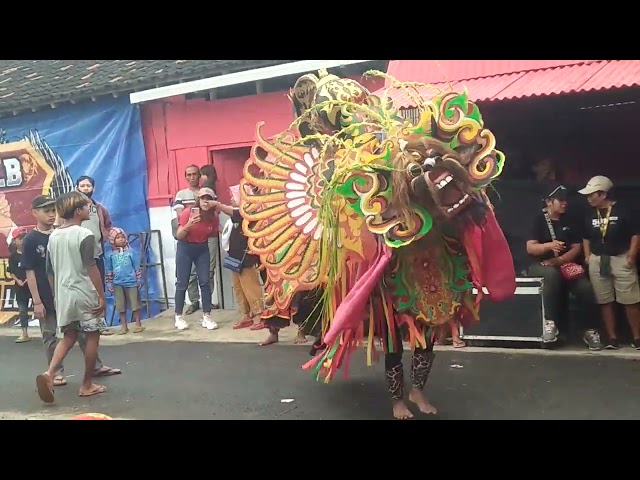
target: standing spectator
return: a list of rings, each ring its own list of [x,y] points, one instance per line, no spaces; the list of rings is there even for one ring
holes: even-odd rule
[[[214,292],[216,281],[216,272],[218,267],[220,250],[219,235],[216,235],[209,238],[210,264],[210,281],[211,291]],[[200,168],[201,180],[203,188],[209,188],[216,194],[217,173],[213,165],[206,165]],[[218,308],[218,305],[213,305],[214,310]],[[213,199],[217,201],[217,196]]]
[[[180,215],[178,228],[176,234],[178,241],[176,255],[176,269],[177,281],[175,299],[175,327],[181,331],[189,327],[183,316],[184,301],[190,272],[195,265],[202,298],[203,315],[202,326],[210,330],[218,329],[218,325],[211,317],[211,293],[209,281],[209,257],[208,238],[218,233],[218,220],[215,210],[215,194],[210,188],[203,188],[199,191],[195,206],[188,209],[184,209]]]
[[[189,184],[188,188],[178,191],[174,201],[173,208],[175,215],[172,220],[172,230],[175,238],[177,239],[178,221],[183,211],[191,208],[195,205],[198,192],[200,188],[200,169],[195,165],[189,165],[185,170],[185,178]],[[200,293],[197,280],[195,265],[191,270],[188,282],[188,295],[191,304],[185,313],[187,315],[194,313],[200,309]]]
[[[16,300],[19,310],[19,316],[22,332],[21,336],[16,339],[16,343],[23,343],[31,340],[28,334],[28,326],[29,320],[28,307],[31,297],[22,260],[23,248],[23,244],[27,231],[24,227],[20,227],[12,231],[12,235],[13,241],[9,247],[10,253],[9,262],[7,271],[15,283]]]
[[[565,278],[561,271],[562,265],[569,265],[579,261],[582,251],[580,223],[571,220],[567,213],[568,204],[566,187],[559,185],[549,191],[544,200],[545,206],[533,219],[532,226],[526,246],[531,262],[529,269],[529,276],[543,278],[543,301],[545,316],[543,342],[548,343],[557,341],[559,330],[557,324],[561,317],[561,305],[566,304],[567,294],[572,291],[582,314],[580,316],[586,328],[583,339],[590,350],[601,350],[602,346],[598,331],[594,328],[597,320],[593,313],[594,297],[591,285],[585,273],[572,279]]]
[[[585,195],[592,210],[587,219],[583,243],[585,256],[589,269],[589,274],[597,302],[600,306],[602,316],[608,339],[605,349],[619,349],[615,325],[614,301],[624,305],[628,322],[632,332],[633,338],[631,346],[640,351],[640,287],[638,279],[637,258],[640,235],[640,226],[625,204],[618,202],[612,194],[613,182],[605,176],[594,176],[579,193]]]
[[[58,324],[63,334],[63,340],[57,345],[48,369],[44,374],[37,376],[36,381],[39,396],[45,403],[52,403],[54,399],[54,386],[53,379],[67,354],[83,334],[86,339],[84,352],[85,362],[85,370],[79,395],[85,397],[103,393],[107,390],[105,386],[92,383],[93,379],[105,309],[106,305],[102,281],[96,264],[95,251],[95,239],[91,231],[80,224],[89,219],[91,200],[79,192],[70,192],[60,196],[56,201],[56,210],[63,224],[51,233],[46,254],[47,273],[55,299],[55,304],[59,317]]]
[[[112,246],[112,251],[106,258],[106,279],[109,291],[113,293],[115,298],[115,307],[120,316],[121,327],[120,334],[128,334],[128,329],[126,313],[128,307],[132,311],[136,324],[133,333],[140,333],[145,330],[141,323],[139,289],[142,275],[138,264],[129,246],[126,234],[122,229],[115,227],[110,230],[109,239]]]
[[[76,189],[85,195],[91,200],[90,209],[90,215],[89,219],[83,222],[82,226],[90,230],[95,240],[94,253],[97,267],[101,275],[104,293],[105,283],[104,250],[104,245],[105,239],[108,239],[109,231],[112,226],[110,215],[106,207],[92,198],[95,191],[95,181],[92,177],[84,175],[78,178],[76,182]],[[109,331],[105,326],[102,331],[102,335],[110,335],[114,332]]]
[[[203,187],[209,188],[216,192],[217,177],[217,173],[213,165],[205,165],[200,168],[200,172],[202,184],[202,188]]]
[[[57,331],[57,316],[52,289],[46,271],[46,254],[50,237],[54,230],[53,225],[56,219],[55,200],[49,197],[41,195],[35,198],[32,203],[32,212],[36,220],[36,227],[24,238],[22,261],[33,302],[34,317],[38,319],[48,365],[52,362],[54,352],[58,344]],[[98,356],[96,360],[94,376],[109,376],[121,374],[121,370],[104,365]],[[62,386],[67,384],[64,374],[64,367],[60,363],[53,378],[53,386]],[[86,336],[81,332],[78,337],[78,342],[83,352],[86,348]]]
[[[260,284],[259,274],[256,268],[259,263],[259,258],[248,252],[248,239],[241,228],[243,220],[239,209],[240,197],[239,184],[230,188],[232,206],[226,206],[216,201],[216,208],[229,216],[232,222],[228,245],[228,256],[240,262],[240,272],[231,270],[234,294],[244,317],[232,327],[235,329],[250,328],[260,324],[260,315],[264,310],[262,288]]]

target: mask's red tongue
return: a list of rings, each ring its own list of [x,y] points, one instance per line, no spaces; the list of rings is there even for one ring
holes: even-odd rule
[[[492,210],[489,210],[484,224],[481,228],[474,224],[466,228],[463,236],[465,247],[470,263],[472,280],[478,291],[477,302],[482,296],[482,286],[487,287],[489,299],[493,301],[502,301],[514,295],[516,289],[515,270],[511,253],[508,244]]]

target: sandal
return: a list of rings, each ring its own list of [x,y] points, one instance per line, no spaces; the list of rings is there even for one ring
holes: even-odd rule
[[[250,328],[250,330],[255,331],[261,330],[266,328],[266,325],[264,324],[265,323],[261,321],[257,323],[254,323]]]
[[[80,397],[87,397],[96,395],[104,393],[107,391],[107,387],[103,385],[95,385],[96,388],[88,392],[82,393],[81,391],[79,394]]]
[[[250,319],[246,319],[234,324],[232,328],[235,330],[240,329],[248,328],[253,326],[254,322]]]
[[[136,326],[133,330],[133,332],[134,334],[141,333],[145,330],[145,327],[143,326]]]
[[[21,336],[16,339],[15,342],[16,343],[25,343],[31,341],[31,337],[21,335]]]
[[[127,329],[121,329],[118,333],[118,335],[125,335],[129,333],[129,330]]]
[[[108,367],[104,366],[102,369],[95,372],[94,373],[93,377],[105,377],[117,375],[121,374],[122,372],[120,369]]]
[[[36,384],[39,397],[44,402],[49,404],[54,402],[54,388],[50,377],[47,373],[36,376]]]
[[[67,385],[67,381],[65,377],[61,375],[55,375],[53,379],[53,385],[56,387],[63,386]]]
[[[453,348],[462,348],[466,347],[466,342],[462,341],[464,340],[453,340]]]

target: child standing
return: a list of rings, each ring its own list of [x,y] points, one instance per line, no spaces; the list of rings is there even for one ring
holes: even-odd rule
[[[22,332],[21,336],[16,339],[15,343],[24,343],[31,340],[28,334],[28,324],[29,320],[28,307],[31,296],[26,277],[26,271],[22,264],[23,244],[24,239],[27,233],[26,229],[21,227],[13,230],[12,235],[13,240],[10,249],[9,265],[7,271],[11,276],[15,283],[16,299],[19,310],[19,316]]]
[[[115,308],[119,312],[121,323],[121,329],[119,334],[128,334],[128,328],[126,315],[127,303],[133,314],[136,324],[133,333],[140,333],[145,330],[141,323],[139,294],[141,271],[128,244],[127,236],[122,229],[113,227],[109,233],[109,240],[113,250],[108,256],[105,263],[106,273],[106,281],[109,291],[115,294]]]
[[[36,381],[39,396],[45,403],[52,403],[54,399],[54,388],[53,379],[58,370],[59,366],[78,339],[82,332],[87,339],[84,350],[85,370],[79,396],[84,397],[103,393],[107,390],[105,386],[92,383],[93,379],[101,332],[105,325],[104,319],[105,305],[104,288],[94,254],[95,238],[91,231],[81,226],[82,222],[88,220],[90,200],[81,192],[70,192],[59,196],[55,203],[57,212],[63,224],[51,233],[47,248],[46,268],[55,302],[58,324],[64,336],[56,347],[47,372],[37,376]]]

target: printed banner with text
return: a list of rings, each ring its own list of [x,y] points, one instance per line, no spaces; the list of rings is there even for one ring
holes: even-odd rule
[[[30,204],[37,195],[50,194],[55,197],[75,189],[75,179],[87,174],[96,180],[93,198],[108,209],[114,225],[121,228],[130,235],[148,231],[150,227],[146,201],[147,171],[138,105],[132,105],[124,98],[98,102],[92,102],[0,119],[0,323],[6,323],[18,314],[13,287],[14,283],[6,271],[9,253],[8,246],[12,230],[18,227],[32,228],[35,222]],[[155,299],[157,294],[156,271],[149,269],[149,298]],[[140,235],[133,235],[130,240],[137,259],[141,259]],[[109,306],[106,321],[111,321],[112,311],[111,295],[107,293]],[[145,257],[152,263],[150,248],[145,248]],[[105,239],[105,254],[109,253],[108,239]],[[143,301],[147,300],[143,289],[140,294]],[[119,319],[116,313],[113,324],[119,324]]]

